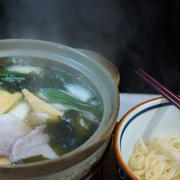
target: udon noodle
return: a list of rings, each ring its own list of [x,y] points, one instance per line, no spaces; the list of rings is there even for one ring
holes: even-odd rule
[[[141,139],[140,140],[138,144],[136,145],[133,153],[129,161],[129,166],[135,175],[141,180],[180,180],[180,137],[178,136],[172,136],[172,137],[165,139],[167,138],[158,137],[146,142]]]

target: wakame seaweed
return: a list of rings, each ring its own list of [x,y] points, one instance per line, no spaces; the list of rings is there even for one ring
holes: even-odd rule
[[[88,129],[84,128],[80,125],[80,118],[81,120],[80,112],[73,110],[66,110],[62,118],[58,121],[57,122],[53,122],[50,120],[48,121],[46,126],[44,130],[44,133],[46,133],[49,135],[49,139],[48,143],[51,147],[58,155],[62,155],[63,154],[71,151],[79,146],[89,138],[97,127],[97,126],[98,125],[91,121],[89,122],[90,124]]]
[[[81,140],[76,134],[76,133],[70,123],[67,122],[63,120],[60,120],[60,121],[56,123],[48,122],[45,128],[44,133],[46,133],[49,135],[49,139],[48,143],[51,147],[58,155],[62,155],[63,154],[71,151],[77,147],[83,142],[83,137]]]

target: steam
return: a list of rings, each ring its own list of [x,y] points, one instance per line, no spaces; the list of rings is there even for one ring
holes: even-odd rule
[[[4,24],[6,33],[5,38],[28,38],[39,39],[57,42],[79,48],[89,49],[90,50],[95,51],[114,61],[117,52],[121,52],[128,47],[128,44],[134,39],[137,29],[136,24],[134,21],[133,17],[127,17],[124,9],[124,5],[120,6],[118,1],[100,0],[96,1],[96,0],[87,1],[81,0],[74,1],[74,0],[34,0],[16,0],[12,1],[3,1],[4,10],[4,16],[6,23]],[[127,23],[130,19],[131,23]]]
[[[56,42],[68,45],[73,47],[87,49],[97,52],[103,55],[118,67],[123,77],[121,80],[121,87],[124,87],[123,91],[131,89],[136,92],[136,86],[141,90],[147,89],[147,93],[150,89],[134,76],[134,69],[142,68],[150,73],[153,71],[161,78],[158,78],[162,83],[168,81],[170,89],[174,87],[176,92],[180,89],[178,84],[179,70],[180,66],[177,67],[177,34],[180,34],[176,31],[177,23],[177,0],[170,2],[170,5],[163,1],[142,1],[114,0],[2,0],[0,3],[0,38],[29,38],[45,40]],[[168,74],[174,75],[173,82]],[[134,86],[134,82],[139,82],[139,85]],[[171,62],[170,67],[168,62]]]
[[[11,1],[11,3],[8,1],[4,1],[5,13],[5,17],[7,22],[6,27],[7,37],[10,38],[30,38],[47,40],[54,41],[62,41],[61,36],[59,36],[57,28],[57,22],[59,18],[58,16],[57,5],[56,1],[53,1],[56,3],[46,3],[45,4],[43,0],[31,0],[20,0],[16,1]]]

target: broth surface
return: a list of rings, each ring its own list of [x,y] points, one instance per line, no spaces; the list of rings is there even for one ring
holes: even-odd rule
[[[47,65],[39,66],[31,65],[22,58],[13,58],[6,60],[0,59],[1,63],[0,70],[0,138],[0,164],[11,164],[13,165],[38,161],[52,159],[69,152],[80,146],[82,144],[95,132],[102,118],[103,112],[103,104],[100,96],[93,84],[88,81],[86,77],[70,68],[59,67],[51,67]]]

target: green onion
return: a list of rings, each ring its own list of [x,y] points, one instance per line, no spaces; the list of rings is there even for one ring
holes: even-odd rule
[[[12,72],[9,71],[5,69],[0,69],[0,76],[2,77],[2,81],[7,81],[11,82],[18,81],[22,81],[26,79],[25,77],[15,77],[20,75],[19,74]]]
[[[16,81],[21,81],[27,79],[24,77],[6,77],[1,79],[5,81],[11,81],[9,82]]]
[[[103,110],[102,107],[96,106],[82,101],[72,96],[61,90],[59,90],[52,88],[40,88],[40,92],[50,100],[50,101],[57,102],[70,106],[83,111],[91,112],[97,115],[101,115],[103,114]]]

